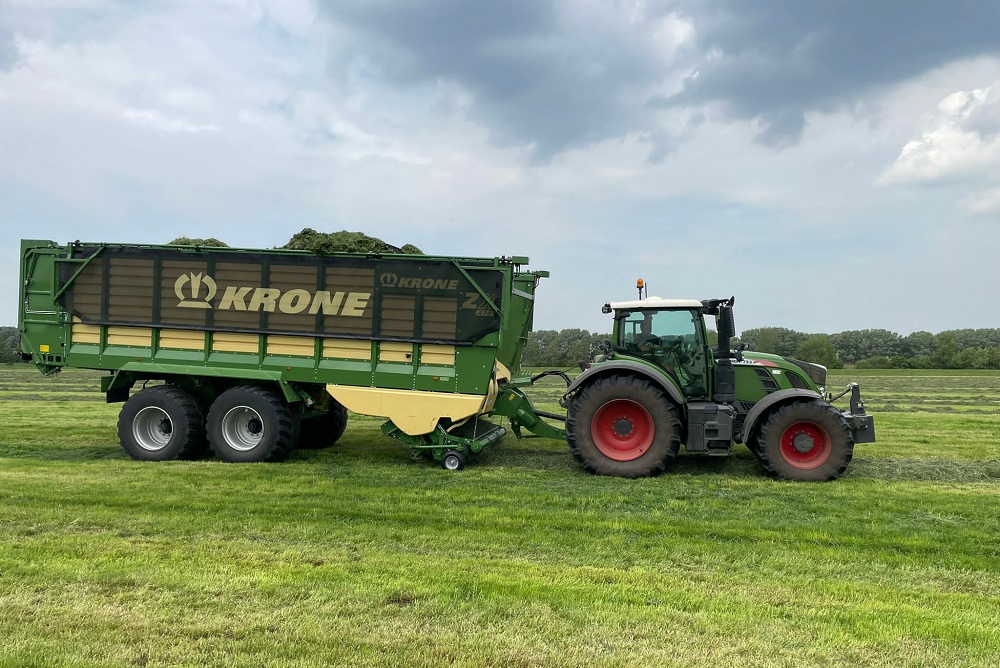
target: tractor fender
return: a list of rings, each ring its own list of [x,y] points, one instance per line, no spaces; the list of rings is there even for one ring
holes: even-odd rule
[[[755,424],[763,414],[779,404],[801,399],[823,399],[820,394],[811,390],[794,388],[781,390],[768,395],[754,405],[743,422],[740,442],[745,443]]]
[[[664,372],[659,373],[647,366],[639,363],[625,360],[601,363],[586,370],[571,383],[563,397],[562,402],[565,406],[567,398],[583,385],[595,379],[621,371],[625,371],[648,379],[654,382],[665,391],[678,407],[686,406],[686,401],[681,391],[670,377]]]

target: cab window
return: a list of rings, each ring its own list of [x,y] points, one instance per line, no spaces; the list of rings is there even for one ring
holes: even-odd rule
[[[697,312],[685,310],[642,310],[631,312],[621,321],[619,343],[628,353],[648,359],[671,372],[682,386],[686,396],[702,396],[706,391],[707,365],[704,342],[701,336],[701,316]]]

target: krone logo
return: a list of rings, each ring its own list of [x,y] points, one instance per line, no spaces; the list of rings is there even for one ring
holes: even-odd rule
[[[206,274],[190,272],[179,276],[174,285],[174,290],[179,300],[179,307],[206,309],[211,308],[210,301],[215,297],[217,290],[217,284],[211,276]],[[185,286],[189,286],[189,295],[185,295],[184,290]],[[204,286],[206,294],[202,295],[202,286]]]
[[[398,279],[397,275],[394,273],[389,272],[381,274],[380,278],[380,282],[383,287],[393,287],[397,285]]]

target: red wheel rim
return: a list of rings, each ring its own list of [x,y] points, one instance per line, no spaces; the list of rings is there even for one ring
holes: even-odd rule
[[[652,417],[644,407],[632,400],[613,400],[604,404],[596,413],[592,421],[591,432],[594,443],[601,454],[615,461],[632,461],[643,455],[650,447],[654,438],[654,430]]]
[[[786,428],[782,433],[780,439],[780,452],[785,461],[793,467],[804,470],[813,469],[823,464],[829,457],[832,451],[832,440],[827,430],[813,422],[797,422]]]

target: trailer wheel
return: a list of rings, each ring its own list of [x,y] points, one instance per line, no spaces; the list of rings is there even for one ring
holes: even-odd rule
[[[292,449],[298,434],[298,416],[293,415],[283,397],[276,392],[254,386],[237,386],[224,391],[213,403],[209,411],[207,422],[208,439],[215,454],[224,461],[236,463],[277,461],[286,457]]]
[[[632,376],[615,376],[598,379],[578,392],[569,406],[566,425],[567,438],[573,456],[587,471],[598,474],[632,478],[656,475],[673,463],[680,445],[680,424],[675,406],[664,392],[645,379]]]
[[[837,409],[825,402],[812,401],[787,404],[772,412],[761,428],[756,448],[759,460],[766,471],[776,478],[803,481],[823,481],[836,479],[846,470],[853,456],[854,441],[849,426]]]
[[[321,449],[330,447],[336,443],[345,431],[348,421],[348,413],[346,408],[338,402],[332,399],[331,404],[328,412],[318,417],[303,419],[300,426],[300,434],[297,447],[305,449]]]
[[[120,411],[118,426],[119,439],[125,452],[134,459],[144,461],[162,461],[197,457],[204,449],[205,434],[203,413],[195,399],[189,394],[176,386],[160,385],[141,390],[127,400]]]
[[[442,468],[451,471],[461,470],[465,467],[466,461],[465,457],[460,451],[454,450],[449,450],[443,453],[441,461]]]

